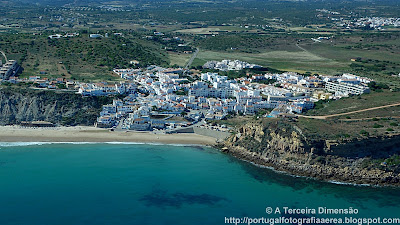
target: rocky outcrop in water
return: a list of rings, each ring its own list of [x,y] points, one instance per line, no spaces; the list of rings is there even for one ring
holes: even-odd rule
[[[308,140],[306,135],[291,125],[277,122],[277,123],[266,126],[260,123],[248,124],[241,127],[236,134],[231,136],[220,146],[224,151],[241,159],[253,162],[257,164],[267,166],[296,175],[311,177],[324,180],[345,182],[347,183],[400,186],[400,166],[393,162],[397,162],[400,151],[400,136],[375,137],[367,139],[358,139],[342,141],[336,140]]]
[[[105,97],[82,97],[74,93],[34,90],[26,88],[4,88],[0,90],[0,125],[17,124],[23,121],[46,121],[64,125],[93,125],[100,111],[103,104],[109,103],[112,99]]]

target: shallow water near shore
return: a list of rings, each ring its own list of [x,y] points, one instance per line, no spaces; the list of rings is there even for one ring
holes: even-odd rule
[[[208,147],[192,146],[155,145],[124,143],[54,143],[50,144],[36,143],[15,144],[1,143],[0,148],[0,225],[15,224],[75,224],[152,224],[225,224],[225,217],[276,217],[282,214],[266,214],[266,207],[280,207],[317,209],[323,207],[335,209],[349,208],[358,209],[358,215],[307,215],[321,218],[332,217],[391,218],[400,217],[400,189],[356,186],[335,184],[282,174],[241,161]]]

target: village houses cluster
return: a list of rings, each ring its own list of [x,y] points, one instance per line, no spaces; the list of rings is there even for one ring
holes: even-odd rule
[[[339,26],[344,27],[348,29],[355,28],[364,28],[381,30],[391,26],[394,27],[399,27],[400,25],[400,18],[395,18],[375,17],[362,17],[364,18],[360,18],[353,20],[352,20],[345,18],[336,19]],[[332,20],[334,19],[333,17]]]
[[[317,17],[321,17],[325,16],[332,21],[334,21],[338,27],[349,29],[356,29],[361,28],[372,29],[383,30],[389,27],[400,27],[400,17],[354,17],[358,14],[350,13],[351,14],[345,15],[335,11],[331,11],[326,9],[316,9],[317,13],[318,11]]]
[[[32,88],[40,88],[53,90],[58,89],[60,89],[68,91],[75,92],[78,90],[79,86],[79,82],[76,81],[71,79],[59,78],[50,78],[38,76],[31,76],[28,78],[20,78],[16,76],[12,76],[7,79],[8,80],[3,80],[3,83],[10,83],[15,84],[24,83],[29,85],[30,83],[32,86]]]
[[[233,70],[240,70],[250,68],[261,68],[261,66],[254,64],[252,64],[238,60],[222,60],[221,62],[215,61],[209,61],[203,65],[203,68],[208,69],[217,69],[222,71]]]
[[[340,76],[307,76],[291,72],[287,72],[279,74],[249,74],[243,77],[233,79],[210,72],[198,74],[192,74],[187,70],[179,68],[164,68],[152,65],[146,68],[132,69],[113,69],[115,73],[125,81],[109,82],[85,83],[63,78],[42,78],[38,76],[32,76],[28,78],[20,78],[12,76],[2,82],[17,83],[23,82],[32,84],[32,88],[60,89],[77,93],[83,96],[111,96],[120,95],[122,99],[115,99],[112,104],[104,105],[96,124],[99,127],[118,127],[122,129],[136,130],[171,129],[193,125],[203,120],[220,120],[232,114],[254,115],[259,112],[264,112],[263,116],[276,117],[284,115],[298,114],[314,107],[314,103],[320,100],[326,100],[362,94],[369,92],[368,84],[374,80],[350,74],[344,74]]]
[[[284,114],[297,114],[314,107],[314,102],[321,100],[335,99],[351,95],[356,95],[370,92],[367,83],[373,81],[367,78],[345,73],[341,76],[305,76],[291,72],[279,74],[261,74],[233,79],[211,72],[199,74],[194,80],[191,76],[181,76],[186,72],[182,69],[166,68],[151,66],[144,69],[117,69],[113,70],[122,78],[126,79],[128,83],[100,86],[93,84],[87,84],[81,85],[79,92],[84,95],[101,95],[107,93],[123,93],[128,95],[123,100],[115,100],[111,105],[105,105],[97,121],[97,126],[104,127],[117,127],[134,130],[170,129],[192,125],[204,119],[209,120],[218,120],[223,119],[230,114],[238,114],[253,115],[262,110],[269,109],[273,111],[264,116],[275,117]],[[172,121],[167,119],[181,116],[188,120],[182,121]],[[264,84],[264,80],[273,80],[273,84]]]
[[[393,18],[375,17],[367,17],[365,18],[361,18],[357,20],[354,24],[361,27],[364,26],[368,26],[371,28],[378,29],[382,28],[386,26],[390,26],[399,27],[400,25],[400,18]]]

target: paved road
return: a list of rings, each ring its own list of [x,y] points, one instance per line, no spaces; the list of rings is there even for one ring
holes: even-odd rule
[[[196,123],[186,127],[182,127],[176,128],[165,130],[166,132],[170,132],[170,133],[178,131],[184,129],[186,129],[199,126],[203,124],[205,124],[205,119],[202,119],[202,120]]]
[[[196,48],[196,50],[193,54],[192,56],[187,63],[185,67],[185,69],[188,69],[193,62],[194,59],[196,58],[199,51],[199,48]]]
[[[317,116],[312,116],[298,115],[298,117],[308,118],[317,119],[326,119],[332,117],[347,115],[357,113],[369,111],[379,109],[391,107],[396,106],[400,106],[400,103],[395,103],[397,104],[394,104],[383,106],[376,107],[364,109],[363,110],[359,110],[345,113],[333,114],[334,115]]]

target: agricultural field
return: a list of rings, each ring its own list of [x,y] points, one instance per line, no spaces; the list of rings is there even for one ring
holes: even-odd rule
[[[268,51],[260,53],[246,53],[231,51],[222,52],[201,50],[191,66],[199,66],[210,60],[215,60],[219,61],[225,59],[237,59],[283,71],[290,71],[302,73],[308,72],[322,74],[336,74],[339,70],[345,71],[348,65],[345,63],[322,57],[302,50],[290,51]]]
[[[307,72],[325,75],[334,75],[344,73],[353,73],[358,75],[370,77],[378,82],[385,83],[394,88],[400,88],[400,78],[391,75],[396,75],[400,73],[400,58],[396,56],[400,55],[400,41],[399,34],[395,33],[370,33],[340,34],[325,36],[330,40],[314,41],[310,39],[321,36],[314,34],[296,34],[252,35],[248,34],[226,35],[221,35],[197,40],[196,44],[200,47],[200,52],[194,61],[193,66],[199,66],[210,60],[237,59],[284,71],[291,71],[303,73]]]
[[[210,27],[200,28],[193,28],[177,30],[175,32],[179,33],[183,33],[197,35],[203,35],[218,34],[222,32],[238,32],[245,31],[246,29],[242,27],[228,26],[208,26]]]
[[[311,43],[301,44],[301,47],[305,50],[313,54],[326,58],[331,59],[337,62],[348,65],[347,71],[356,74],[369,77],[378,81],[379,82],[384,82],[394,86],[400,87],[400,80],[391,76],[400,73],[400,59],[398,56],[400,53],[400,42],[399,35],[395,33],[396,34],[377,34],[366,37],[362,35],[354,35],[342,36],[334,38],[330,41],[319,43]]]

